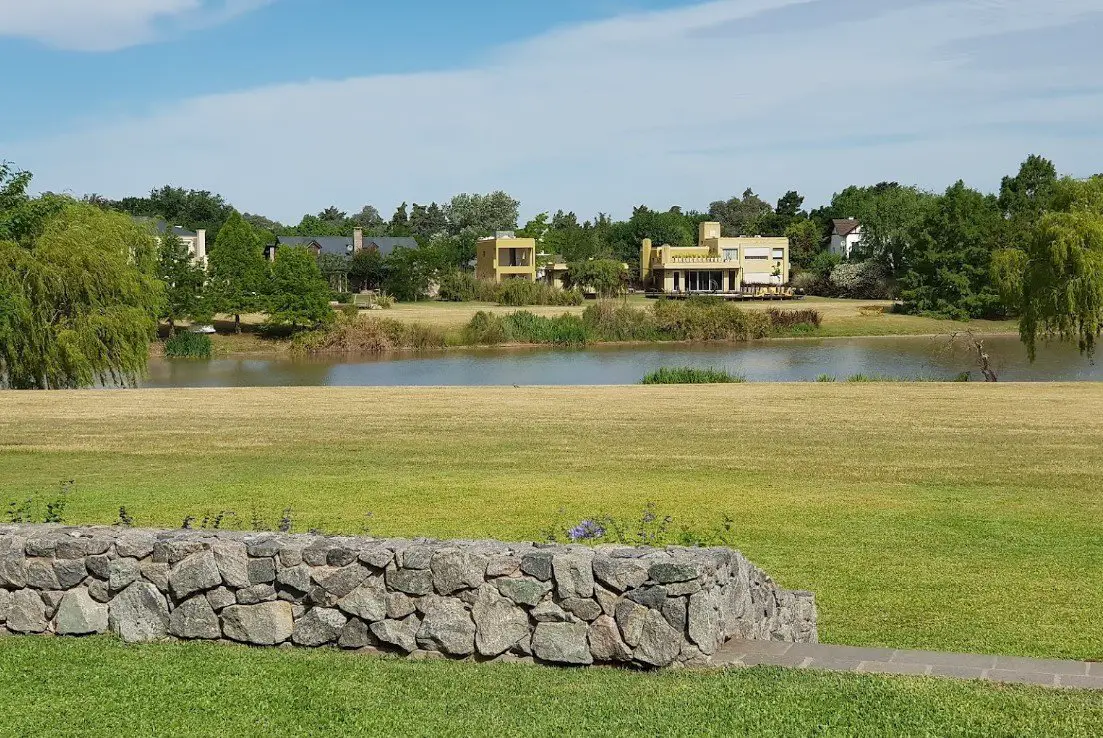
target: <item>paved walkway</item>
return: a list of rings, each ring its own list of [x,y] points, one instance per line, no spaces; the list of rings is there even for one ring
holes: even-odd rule
[[[1088,662],[886,649],[833,645],[731,640],[713,658],[714,665],[735,667],[761,665],[862,673],[919,675],[1096,690],[1103,690],[1103,662]]]

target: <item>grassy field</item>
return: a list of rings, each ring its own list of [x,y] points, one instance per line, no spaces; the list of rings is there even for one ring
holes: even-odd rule
[[[1098,736],[1103,725],[1103,698],[1096,694],[918,679],[781,671],[766,669],[719,672],[669,672],[646,675],[611,669],[574,670],[505,665],[479,665],[445,662],[418,663],[317,650],[282,650],[188,644],[129,647],[110,639],[0,638],[0,702],[5,736],[235,735],[297,736],[308,735],[469,735],[502,736],[595,735],[732,736]]]
[[[184,517],[232,508],[247,520],[253,508],[274,521],[283,507],[293,506],[296,527],[394,534],[532,539],[565,508],[572,518],[603,512],[630,516],[652,500],[680,526],[705,530],[727,513],[734,517],[736,544],[784,585],[817,592],[823,640],[835,643],[1103,659],[1099,614],[1103,609],[1103,386],[1073,385],[887,384],[757,384],[678,387],[369,389],[336,388],[0,393],[0,502],[51,495],[61,480],[76,480],[67,513],[69,521],[111,523],[122,505],[142,524],[178,526]]]

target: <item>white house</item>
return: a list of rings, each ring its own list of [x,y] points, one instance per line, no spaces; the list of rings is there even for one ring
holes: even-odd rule
[[[207,261],[206,233],[204,229],[192,231],[179,226],[171,226],[164,220],[141,217],[135,217],[134,220],[138,223],[152,227],[159,242],[168,231],[176,236],[187,248],[194,261],[205,268]]]
[[[829,249],[831,253],[847,258],[851,258],[852,252],[860,248],[862,237],[862,228],[860,223],[857,219],[852,218],[848,219],[834,219]]]

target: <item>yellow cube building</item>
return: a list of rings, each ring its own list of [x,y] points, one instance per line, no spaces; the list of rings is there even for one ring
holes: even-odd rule
[[[503,231],[492,237],[482,238],[477,242],[476,253],[476,275],[478,279],[498,283],[508,279],[524,279],[528,281],[536,281],[537,266],[536,251],[536,241],[532,238],[516,238],[513,232]]]

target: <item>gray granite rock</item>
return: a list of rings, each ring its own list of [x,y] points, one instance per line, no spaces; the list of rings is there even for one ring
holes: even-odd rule
[[[86,635],[106,632],[108,628],[108,607],[92,598],[86,588],[78,588],[65,593],[56,614],[55,629],[58,635]]]
[[[602,612],[601,606],[594,600],[578,598],[568,598],[560,601],[559,604],[564,610],[587,622],[595,620]]]
[[[629,646],[634,647],[638,646],[641,638],[645,620],[648,612],[653,612],[647,608],[629,599],[623,599],[618,602],[615,612],[615,619],[623,639]]]
[[[531,612],[532,618],[538,622],[570,622],[574,619],[558,605],[550,601],[544,601],[537,605]]]
[[[557,554],[552,557],[552,565],[557,595],[561,598],[589,598],[593,596],[594,581],[592,565],[593,554]]]
[[[553,554],[549,552],[537,552],[525,554],[521,560],[521,571],[541,581],[551,581],[553,574],[552,562]]]
[[[250,585],[248,570],[248,563],[249,559],[246,545],[239,541],[219,541],[211,545],[211,553],[224,585],[231,588],[244,588]]]
[[[713,591],[700,591],[689,598],[688,613],[688,633],[690,640],[697,645],[704,654],[709,655],[714,654],[721,644],[720,635],[720,599]]]
[[[187,639],[218,639],[221,635],[219,620],[208,600],[207,596],[198,595],[178,605],[172,610],[169,621],[169,632],[176,637]]]
[[[271,583],[276,580],[276,568],[274,558],[263,557],[265,558],[250,558],[247,567],[249,581],[253,584],[260,584]]]
[[[479,654],[486,656],[494,656],[503,653],[529,635],[529,620],[527,614],[510,600],[500,595],[498,590],[489,584],[485,584],[478,589],[478,595],[471,611],[476,630],[475,644]]]
[[[442,595],[448,595],[463,589],[475,589],[483,584],[487,567],[487,558],[477,553],[455,549],[438,550],[432,557],[430,565],[435,590]]]
[[[539,660],[555,663],[585,665],[594,663],[588,644],[588,625],[584,623],[563,623],[541,622],[536,627],[532,639],[532,652]]]
[[[110,561],[108,568],[108,583],[109,589],[116,592],[124,590],[141,576],[141,566],[138,560],[130,558],[118,558]]]
[[[0,623],[5,623],[11,610],[12,596],[10,592],[0,588]]]
[[[381,642],[395,646],[409,653],[414,652],[417,648],[416,636],[420,628],[421,622],[416,614],[412,614],[401,620],[393,620],[389,619],[370,624],[370,631]]]
[[[201,550],[190,554],[171,567],[169,575],[169,584],[173,597],[179,601],[187,598],[192,594],[214,588],[222,584],[222,576],[216,564],[213,553],[208,550]]]
[[[229,606],[238,603],[234,592],[225,587],[219,587],[205,593],[209,603],[213,610],[219,611]]]
[[[111,599],[111,594],[105,581],[96,579],[92,579],[88,584],[87,588],[90,597],[96,601],[102,603],[106,603]]]
[[[595,556],[592,565],[595,578],[610,589],[619,593],[642,586],[649,578],[647,562],[636,559],[615,558],[600,554]]]
[[[691,581],[695,579],[702,574],[701,566],[697,563],[683,562],[659,562],[651,565],[649,572],[650,579],[660,584]]]
[[[13,589],[20,589],[27,586],[26,573],[26,558],[21,548],[17,550],[10,550],[0,555],[0,586],[9,587]]]
[[[117,535],[115,543],[115,550],[118,557],[140,560],[150,556],[153,552],[155,540],[154,535],[148,531],[135,531],[122,531]]]
[[[85,558],[84,560],[88,573],[98,579],[106,581],[109,577],[110,565],[110,558],[104,553],[99,555],[91,555]]]
[[[301,646],[314,647],[332,643],[337,640],[348,620],[346,616],[336,609],[315,607],[311,609],[302,617],[295,622],[292,637],[294,643]]]
[[[61,588],[51,560],[42,558],[28,558],[26,565],[26,586],[40,590],[57,590]]]
[[[661,667],[670,665],[679,655],[683,641],[682,633],[671,628],[664,617],[658,612],[654,610],[648,610],[644,618],[638,645],[635,648],[633,653],[635,660],[652,666]]]
[[[433,579],[431,571],[427,569],[422,570],[408,569],[388,569],[386,573],[386,582],[389,588],[411,595],[427,595],[433,593]]]
[[[114,596],[109,604],[109,628],[127,642],[149,642],[162,639],[168,634],[169,612],[165,597],[155,586],[147,582],[138,581],[131,584],[122,592]]]
[[[48,623],[46,612],[46,606],[40,594],[33,589],[22,589],[14,592],[11,597],[11,601],[6,623],[6,627],[10,630],[17,633],[41,633],[46,630]]]
[[[160,591],[164,593],[169,593],[169,579],[170,571],[169,564],[160,562],[154,562],[150,560],[142,561],[140,567],[141,577],[153,585]]]
[[[425,617],[417,634],[418,642],[427,641],[444,653],[457,656],[465,656],[474,652],[476,628],[470,613],[461,603],[453,599],[441,597],[432,597],[426,609]]]
[[[338,646],[347,649],[357,649],[366,647],[373,644],[374,640],[367,623],[356,618],[350,618],[342,629],[338,641]]]
[[[386,589],[382,578],[378,576],[372,576],[363,580],[362,584],[337,602],[337,606],[341,611],[369,622],[379,621],[388,617],[388,602]]]
[[[418,570],[429,569],[434,552],[432,548],[425,546],[419,546],[415,545],[408,547],[396,554],[396,560],[400,560],[400,567],[406,569],[414,569]]]
[[[552,583],[545,581],[541,581],[534,578],[523,577],[519,578],[498,579],[493,581],[501,594],[516,603],[531,606],[537,605],[552,589]]]
[[[305,593],[309,591],[312,585],[312,570],[310,566],[305,564],[301,564],[288,568],[280,569],[277,574],[277,580],[280,584],[300,592]]]
[[[602,615],[590,624],[588,632],[588,642],[591,653],[595,660],[605,662],[626,662],[632,660],[632,651],[624,642],[614,619],[607,615]]]
[[[375,569],[381,570],[387,567],[394,559],[394,553],[387,549],[377,547],[366,550],[360,552],[358,557],[361,562]]]
[[[369,573],[369,569],[355,562],[354,564],[335,569],[316,570],[314,576],[315,581],[324,589],[338,598],[342,598],[348,595],[367,579]]]
[[[58,559],[53,562],[54,573],[60,589],[66,590],[74,588],[84,580],[88,574],[84,559]]]
[[[291,604],[281,601],[273,601],[254,605],[234,605],[223,610],[220,616],[224,636],[232,640],[258,645],[276,645],[285,641],[291,637],[294,627]]]
[[[276,589],[270,584],[256,584],[236,591],[236,603],[243,605],[252,605],[275,600],[277,597]]]

